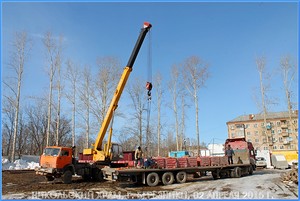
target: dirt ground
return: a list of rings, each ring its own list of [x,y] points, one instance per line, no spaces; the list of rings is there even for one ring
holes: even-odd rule
[[[150,187],[143,185],[127,184],[107,181],[105,182],[85,182],[79,177],[73,177],[73,184],[64,184],[58,179],[48,183],[43,176],[36,175],[34,171],[2,171],[2,199],[143,199],[147,198],[170,199],[224,199],[228,198],[251,199],[251,198],[258,199],[298,199],[298,185],[288,185],[281,182],[280,177],[285,171],[269,170],[257,170],[253,175],[240,178],[232,178],[213,180],[210,175],[196,179],[189,176],[188,182],[181,184],[175,184],[168,186],[159,185],[155,187]]]

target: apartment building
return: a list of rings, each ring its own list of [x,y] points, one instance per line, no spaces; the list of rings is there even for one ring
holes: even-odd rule
[[[243,115],[236,118],[226,123],[228,130],[228,138],[236,138],[245,137],[247,141],[252,142],[254,146],[257,150],[282,151],[289,150],[298,151],[298,110],[294,110],[289,116],[289,112],[276,112],[268,113],[265,119],[263,114],[257,114]]]

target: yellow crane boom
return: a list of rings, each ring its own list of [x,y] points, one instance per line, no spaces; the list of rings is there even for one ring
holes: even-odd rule
[[[141,46],[147,33],[150,29],[152,26],[149,22],[145,22],[143,27],[137,40],[133,50],[126,67],[125,67],[118,84],[115,92],[108,109],[105,117],[102,123],[101,127],[94,144],[93,143],[92,148],[88,149],[84,149],[83,154],[93,154],[93,160],[96,161],[106,161],[111,159],[110,148],[111,150],[111,145],[112,129],[110,129],[107,144],[102,149],[103,140],[107,131],[109,125],[112,119],[114,111],[115,111],[118,106],[118,103],[124,88],[126,84],[130,74],[132,70],[133,65],[138,54]]]

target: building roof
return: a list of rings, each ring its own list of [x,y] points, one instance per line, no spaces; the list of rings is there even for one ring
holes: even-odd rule
[[[261,112],[260,114],[256,114],[242,115],[232,120],[227,122],[227,124],[229,123],[249,121],[253,121],[262,120],[264,119],[264,116]],[[285,112],[273,112],[267,113],[266,118],[267,120],[274,119],[280,119],[280,118],[284,119],[289,118],[289,112],[287,111],[283,111]],[[293,111],[292,116],[294,118],[298,118],[298,110],[294,110],[296,111]]]

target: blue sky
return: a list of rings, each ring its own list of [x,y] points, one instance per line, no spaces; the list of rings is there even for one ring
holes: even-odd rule
[[[90,3],[42,2],[30,3],[16,2],[12,3],[2,2],[2,54],[3,62],[8,61],[9,44],[15,31],[26,30],[33,39],[34,47],[24,79],[24,95],[37,95],[48,88],[41,37],[45,32],[50,31],[56,36],[63,34],[66,39],[65,57],[69,57],[82,64],[88,64],[94,68],[97,57],[108,56],[115,56],[120,58],[121,64],[126,65],[143,22],[148,21],[153,24],[152,32],[152,71],[153,77],[159,70],[164,76],[164,81],[169,80],[168,74],[172,65],[181,62],[191,56],[198,56],[210,64],[210,72],[211,76],[199,94],[200,140],[209,143],[213,138],[222,139],[220,143],[227,138],[227,131],[226,122],[231,120],[241,115],[259,112],[253,99],[253,90],[259,87],[259,77],[255,65],[255,57],[263,55],[267,58],[267,69],[273,73],[271,96],[278,98],[278,105],[271,107],[272,111],[282,111],[286,110],[280,75],[276,74],[276,70],[279,66],[280,58],[285,55],[290,55],[294,61],[298,63],[298,18],[298,2],[263,2],[241,2],[237,3],[221,2],[191,2],[187,3],[177,2],[170,3],[156,2],[142,2],[112,3],[96,2]],[[147,43],[145,42],[138,56],[130,80],[138,77],[142,80],[147,78]],[[192,105],[188,112],[186,135],[195,138],[195,119]],[[163,114],[168,125],[172,125],[171,111],[167,110]],[[128,105],[126,96],[119,105],[124,108]],[[292,89],[298,98],[298,87],[296,83]],[[2,75],[6,75],[5,67],[2,62]]]

